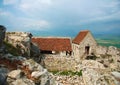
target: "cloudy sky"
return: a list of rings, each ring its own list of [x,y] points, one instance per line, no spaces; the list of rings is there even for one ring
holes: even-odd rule
[[[28,31],[32,32],[58,34],[64,35],[64,34],[72,36],[79,32],[81,30],[87,29],[92,31],[94,33],[109,33],[113,34],[116,33],[120,34],[120,0],[0,0],[0,24],[5,26],[6,27],[8,31]]]

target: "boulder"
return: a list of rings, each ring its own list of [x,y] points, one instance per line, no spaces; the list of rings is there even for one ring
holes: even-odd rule
[[[59,82],[56,82],[52,74],[51,76],[50,73],[46,70],[48,69],[45,69],[39,64],[34,61],[35,60],[30,59],[28,60],[26,59],[22,61],[20,65],[22,66],[17,70],[14,70],[8,73],[7,76],[7,81],[8,85],[55,85]],[[0,74],[0,85],[6,85],[4,81],[6,80],[6,77],[5,77]],[[20,57],[20,61],[22,58],[23,57]]]
[[[24,67],[25,66],[28,66],[29,70],[33,73],[31,73],[31,77],[36,79],[35,82],[36,83],[42,85],[56,85],[57,81],[56,83],[55,80],[51,74],[50,76],[50,73],[46,70],[48,69],[45,69],[39,64],[34,61],[35,60],[30,59],[23,62]]]
[[[40,85],[50,85],[50,81],[51,81],[49,78],[48,74],[45,74],[41,76],[41,81]],[[54,85],[53,83],[52,85]]]
[[[39,78],[40,76],[45,74],[46,72],[47,74],[47,69],[43,69],[45,70],[41,72],[40,71],[36,71],[32,72],[31,76],[35,78]]]
[[[120,73],[115,71],[110,73],[119,81],[120,84]]]
[[[6,28],[4,26],[0,25],[0,46],[1,46],[5,37]]]
[[[11,71],[9,74],[8,72],[8,77],[15,79],[16,79],[20,78],[21,70],[15,70]]]
[[[96,50],[96,54],[99,54],[97,55],[102,54],[106,54],[107,52],[107,47],[103,46],[97,46]]]
[[[6,38],[5,40],[7,40],[5,41],[11,44],[16,48],[20,50],[21,54],[21,55],[25,56],[29,56],[30,58],[31,41],[32,34],[31,33],[23,32],[7,32],[6,35],[5,39]]]
[[[7,84],[6,81],[7,77],[8,69],[3,67],[0,67],[0,85],[6,85]]]
[[[18,79],[11,83],[11,85],[35,85],[35,83],[31,80],[23,78],[24,79]]]
[[[117,48],[113,46],[109,46],[108,49],[107,54],[112,55],[116,55],[120,53]]]
[[[35,60],[30,59],[28,60],[27,60],[23,62],[23,66],[28,66],[29,70],[34,71],[34,70],[37,71],[41,71],[42,72],[44,70],[42,66],[34,61]]]
[[[6,85],[6,80],[7,76],[4,74],[0,73],[0,85]]]
[[[100,76],[95,79],[96,80],[94,84],[95,85],[120,85],[120,84],[118,84],[114,78],[109,74],[104,74]]]
[[[6,28],[4,26],[0,25],[0,52],[3,52],[5,48],[3,44],[3,43],[5,36]]]
[[[90,68],[94,68],[101,69],[105,69],[104,65],[96,61],[92,60],[83,60],[82,63],[83,68],[87,68],[85,67]]]
[[[100,75],[97,71],[93,69],[85,68],[82,73],[83,79],[86,84],[87,85],[95,85],[93,84],[97,81],[96,80]]]
[[[86,85],[120,85],[120,84],[117,84],[115,79],[108,73],[104,73],[101,71],[97,69],[95,69],[85,68],[82,73],[83,74],[82,77],[83,75],[83,80],[85,84]]]
[[[97,46],[95,55],[96,54],[99,55],[103,54],[101,55],[107,55],[105,54],[111,55],[115,55],[120,54],[120,52],[116,47],[112,46],[107,47],[103,46]]]
[[[37,58],[40,54],[40,50],[38,46],[34,43],[31,43],[31,56],[36,57],[37,55]]]

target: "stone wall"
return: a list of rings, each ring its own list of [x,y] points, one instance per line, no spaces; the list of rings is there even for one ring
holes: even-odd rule
[[[15,47],[19,49],[21,49],[21,53],[24,55],[25,54],[28,56],[30,56],[31,42],[31,37],[32,37],[31,33],[21,32],[7,32],[6,35],[6,39],[5,37],[6,42],[11,44]]]
[[[45,66],[48,70],[55,71],[80,71],[81,69],[88,68],[103,69],[105,69],[103,65],[104,64],[99,63],[98,61],[90,60],[85,60],[79,61],[81,60],[77,61],[76,60],[76,59],[72,57],[64,57],[57,55],[46,55],[45,59],[44,57],[44,62]]]
[[[74,67],[77,66],[77,63],[74,58],[70,57],[64,57],[66,56],[63,57],[59,55],[45,55],[44,64],[47,69],[51,71],[69,71],[69,70],[74,71],[78,68]]]

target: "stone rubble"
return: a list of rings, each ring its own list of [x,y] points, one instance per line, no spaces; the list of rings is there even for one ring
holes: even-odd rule
[[[54,56],[56,55],[47,55],[44,59],[44,61],[47,69],[48,68],[50,70],[56,70],[61,71],[70,70],[72,69],[74,71],[78,71],[82,70],[82,76],[78,77],[80,76],[69,76],[55,75],[55,79],[64,85],[120,85],[118,80],[112,75],[111,74],[112,71],[116,71],[119,72],[120,70],[120,50],[115,47],[112,46],[108,47],[98,46],[98,48],[96,48],[96,54],[95,52],[96,58],[96,60],[85,60],[85,59],[77,61],[72,57],[63,57],[58,55]],[[74,81],[74,77],[76,77],[75,79]],[[79,79],[80,77],[80,81]],[[78,83],[75,83],[76,82]]]
[[[92,60],[83,60],[81,66],[78,68],[84,68],[82,69],[87,68],[102,69],[105,69],[104,65],[96,61]]]
[[[95,54],[100,55],[101,54],[106,55],[104,54],[112,55],[116,55],[120,54],[120,52],[116,47],[112,46],[107,47],[103,46],[97,46]]]
[[[31,77],[38,78],[42,75],[47,73],[47,70],[45,68],[43,72],[37,71],[32,72]]]
[[[95,67],[94,68],[94,64],[92,68],[92,66],[88,67],[90,66],[85,67],[87,66],[84,67],[84,65],[82,69],[81,67],[82,71],[82,76],[76,76],[78,75],[72,76],[70,75],[68,76],[56,74],[54,75],[56,80],[57,81],[63,84],[64,85],[119,85],[119,81],[116,80],[111,74],[109,70],[108,68],[108,70],[104,68],[103,70],[103,68],[99,68],[99,66]],[[98,64],[100,64],[99,61]],[[102,64],[101,66],[103,66]]]
[[[8,72],[8,77],[15,79],[21,78],[20,77],[21,70],[15,70],[11,71],[9,74]]]
[[[98,60],[94,61],[96,60],[82,60],[78,62],[76,62],[75,67],[73,63],[73,68],[74,66],[76,69],[73,71],[77,70],[75,71],[78,71],[82,70],[82,76],[78,77],[80,76],[68,76],[56,74],[54,75],[56,80],[57,81],[58,81],[64,85],[120,85],[116,82],[118,81],[111,75],[112,70],[111,68],[113,67],[115,68],[113,69],[116,70],[117,70],[118,66],[116,67],[119,63],[116,64],[115,67],[114,66],[114,65],[116,61],[110,64],[111,65],[112,65],[112,66],[106,68],[104,65],[106,63],[100,63],[99,60],[98,58]],[[66,62],[64,61],[65,59],[61,57],[60,58],[58,57],[52,56],[48,57],[50,56],[47,57],[49,61],[51,61],[51,60],[49,59],[56,60],[55,62],[57,62],[57,60],[62,59],[61,60],[62,62]],[[104,58],[105,60],[103,61],[107,60],[106,61],[107,63],[109,59]],[[117,56],[113,58],[114,60],[119,57]],[[70,60],[76,61],[75,60],[70,58]],[[53,63],[56,65],[57,65],[57,63]],[[52,65],[51,62],[50,63],[52,67]],[[65,70],[61,70],[59,71],[63,71]],[[64,65],[64,63],[61,64]],[[69,60],[68,57],[67,59]],[[72,63],[74,62],[70,62]]]
[[[57,75],[53,75],[50,73],[40,65],[33,60],[32,59],[26,60],[28,59],[22,58],[20,55],[20,59],[18,55],[18,57],[13,56],[10,54],[5,54],[7,55],[2,55],[1,59],[2,58],[7,58],[8,60],[10,59],[13,63],[15,59],[16,60],[19,60],[19,58],[22,62],[21,66],[18,68],[18,70],[13,70],[12,72],[8,73],[7,81],[9,85],[36,85],[34,84],[41,85],[119,85],[119,82],[113,77],[110,72],[112,71],[110,69],[108,70],[105,68],[103,64],[98,62],[99,61],[89,60],[82,60],[76,67],[77,69],[75,70],[82,70],[82,76],[76,76],[78,75],[73,76]],[[20,68],[21,67],[21,70]],[[13,74],[15,75],[12,75]]]
[[[14,81],[10,84],[13,85],[35,85],[33,81],[29,79],[18,79]]]
[[[117,81],[116,80],[117,85],[120,85],[120,73],[118,72],[114,71],[110,73],[112,74],[110,75],[114,75],[113,76]]]
[[[57,80],[59,82],[63,85],[85,85],[82,77],[76,76],[71,76],[59,75],[55,75],[56,82]]]
[[[50,74],[47,70],[48,69],[45,69],[39,64],[34,61],[35,60],[29,59],[30,60],[25,59],[27,60],[22,61],[22,63],[20,67],[18,67],[20,68],[16,70],[12,70],[12,71],[8,73],[7,77],[7,81],[8,85],[37,85],[35,84],[40,85],[55,85],[59,84],[59,83],[55,81],[54,76]]]

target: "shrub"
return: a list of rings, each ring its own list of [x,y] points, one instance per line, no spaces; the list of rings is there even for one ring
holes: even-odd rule
[[[74,72],[72,71],[50,71],[54,74],[64,75],[69,76],[67,75],[76,76],[74,75],[82,76],[82,70]]]
[[[92,52],[90,56],[89,54],[86,58],[86,59],[90,60],[88,59],[95,60],[96,60],[97,56],[93,53]]]
[[[19,56],[21,53],[20,49],[15,48],[12,44],[9,43],[4,41],[4,43],[8,52],[15,56]]]
[[[107,60],[110,62],[108,63],[113,63],[115,61],[112,59]]]
[[[51,72],[54,74],[56,74],[60,71],[54,70],[56,71],[48,71]]]

